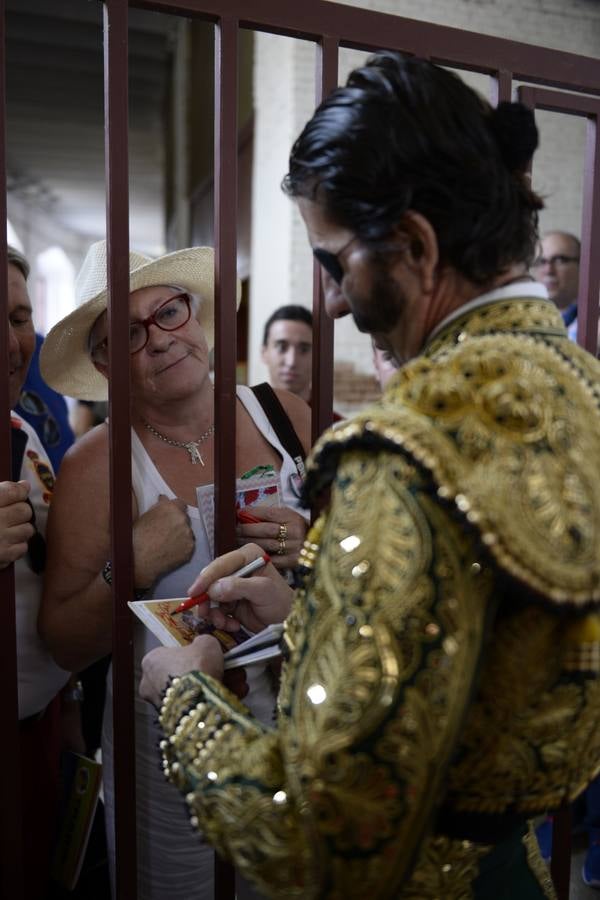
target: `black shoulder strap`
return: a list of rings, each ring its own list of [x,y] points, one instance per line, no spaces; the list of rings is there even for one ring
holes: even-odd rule
[[[267,382],[250,387],[265,413],[283,447],[293,460],[299,475],[304,479],[305,475],[305,468],[304,464],[305,454],[304,449],[289,417],[274,391]]]
[[[11,470],[12,480],[16,482],[20,480],[21,476],[21,470],[27,444],[27,433],[21,429],[13,425],[11,428]]]

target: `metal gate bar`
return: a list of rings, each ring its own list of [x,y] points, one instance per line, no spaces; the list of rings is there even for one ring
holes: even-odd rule
[[[333,380],[334,322],[326,314],[323,298],[320,266],[315,260],[313,264],[313,347],[312,372],[312,394],[311,398],[312,418],[311,425],[313,443],[332,421],[333,392]],[[325,35],[316,47],[315,100],[317,105],[338,85],[338,76],[339,38]]]
[[[600,60],[575,54],[431,23],[321,0],[305,0],[301,3],[282,3],[277,0],[130,0],[130,6],[171,14],[197,17],[217,21],[223,18],[237,18],[241,27],[318,41],[328,35],[340,35],[340,46],[363,50],[370,50],[385,47],[406,51],[429,58],[433,62],[494,75],[499,71],[512,72],[515,80],[563,88],[596,95],[600,94]]]
[[[113,720],[116,880],[117,898],[136,898],[136,811],[133,622],[126,600],[133,596],[132,510],[130,404],[129,300],[128,88],[128,5],[120,0],[106,0],[104,8],[105,108],[105,155],[107,199],[109,370],[110,505],[113,621]]]
[[[238,82],[238,22],[234,19],[224,18],[216,25],[215,34],[214,220],[215,248],[215,451],[215,553],[219,555],[236,547],[235,493],[236,473],[236,289],[238,158],[237,88]],[[235,869],[215,853],[215,900],[233,900],[235,893]]]
[[[215,425],[215,550],[218,555],[236,547],[235,523],[236,351],[236,296],[238,132],[237,128],[238,36],[238,24],[235,19],[223,18],[217,25],[215,33],[215,153],[214,165],[215,203],[214,209],[215,223]]]
[[[0,657],[0,682],[3,686],[4,710],[2,763],[0,769],[0,897],[20,897],[23,891],[23,866],[21,780],[19,749],[19,734],[15,589],[14,566],[10,565],[0,570],[0,627],[2,638]],[[0,480],[12,480],[11,465],[10,409],[8,299],[8,275],[6,227],[0,228],[0,351],[0,409],[6,410],[0,417]],[[0,133],[0,222],[7,221],[6,196],[6,101],[5,0],[0,0]]]

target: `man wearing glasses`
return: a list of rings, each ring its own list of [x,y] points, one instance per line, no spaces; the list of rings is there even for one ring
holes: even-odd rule
[[[534,277],[546,287],[549,297],[560,310],[570,338],[576,342],[577,336],[577,302],[579,283],[580,240],[569,232],[553,231],[547,233],[541,240],[538,254],[532,266]]]

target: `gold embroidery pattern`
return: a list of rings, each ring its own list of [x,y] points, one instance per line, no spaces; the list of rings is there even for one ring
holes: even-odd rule
[[[466,720],[455,761],[448,774],[448,805],[457,811],[497,814],[515,810],[526,815],[557,807],[566,799],[574,799],[598,771],[600,756],[600,679],[572,679],[566,671],[560,651],[566,623],[550,612],[531,605],[522,611],[496,622],[493,643],[488,647],[478,693]]]
[[[286,625],[291,655],[283,670],[279,729],[270,733],[242,713],[243,706],[208,678],[191,674],[175,681],[166,696],[160,720],[169,736],[163,743],[166,775],[186,794],[193,822],[270,897],[341,898],[385,897],[398,890],[421,843],[435,799],[441,791],[447,760],[457,736],[477,664],[491,583],[476,561],[472,543],[423,488],[421,476],[398,456],[357,453],[342,462],[314,560],[314,570]]]
[[[566,331],[561,315],[551,301],[540,299],[523,299],[515,298],[502,303],[492,303],[468,312],[454,320],[429,342],[424,353],[428,356],[435,356],[446,349],[449,344],[462,343],[474,336],[495,333],[533,333],[549,337],[566,337]]]
[[[556,894],[549,870],[541,855],[533,824],[529,822],[527,833],[523,836],[523,841],[526,851],[527,862],[534,876],[542,889],[547,900],[556,900]]]
[[[467,841],[453,840],[445,836],[436,835],[427,839],[420,852],[417,864],[408,884],[399,894],[399,900],[423,900],[423,898],[439,898],[439,900],[473,900],[472,884],[478,874],[479,862],[492,848]]]
[[[325,465],[328,454],[339,453],[345,445],[372,437],[395,445],[431,472],[440,496],[452,502],[478,530],[500,567],[554,603],[585,604],[600,600],[600,482],[596,474],[596,461],[600,456],[600,419],[596,384],[600,383],[600,363],[560,338],[560,354],[553,344],[522,334],[482,335],[469,333],[468,340],[456,344],[436,342],[428,354],[403,368],[379,406],[321,438],[308,467]],[[516,321],[528,305],[517,300],[493,312],[498,317],[503,310],[510,323]]]

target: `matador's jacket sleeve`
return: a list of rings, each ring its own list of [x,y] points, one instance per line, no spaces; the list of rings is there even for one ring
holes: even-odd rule
[[[401,455],[380,449],[356,450],[343,454],[336,471],[328,512],[309,535],[303,559],[314,566],[286,624],[285,639],[289,654],[282,680],[278,726],[272,731],[263,727],[222,685],[196,672],[174,680],[166,695],[161,717],[166,775],[185,793],[192,821],[267,897],[334,898],[392,897],[407,876],[439,798],[440,788],[472,688],[489,609],[490,581],[478,562],[474,541],[440,504],[434,487]]]
[[[501,813],[534,814],[575,795],[596,772],[597,703],[594,688],[600,681],[600,478],[600,363],[569,341],[552,303],[524,298],[467,311],[434,340],[425,353],[396,374],[381,403],[322,437],[309,464],[308,484],[313,499],[330,488],[328,509],[309,535],[302,558],[309,571],[286,624],[285,640],[289,656],[283,671],[277,728],[265,730],[224,687],[197,673],[174,680],[161,711],[165,773],[185,793],[193,822],[268,898],[459,897],[465,892],[411,891],[409,879],[418,852],[421,858],[444,792],[450,788],[455,812],[491,812],[479,784],[491,785]],[[521,656],[541,677],[542,709],[534,686],[511,716],[511,691]],[[540,625],[513,630],[519,610],[541,610],[549,638],[539,646]],[[482,733],[489,747],[483,765],[478,767]],[[569,638],[562,657],[560,630]],[[506,715],[496,715],[498,695]]]

